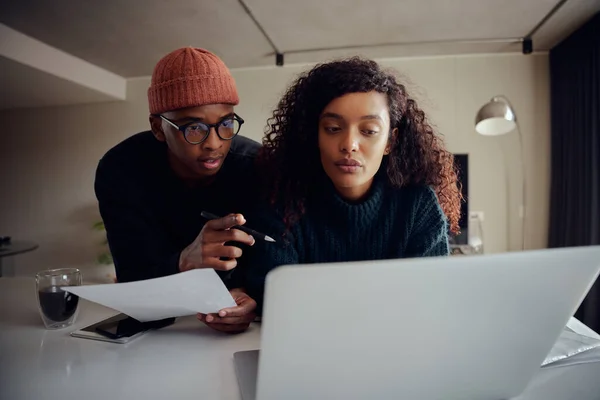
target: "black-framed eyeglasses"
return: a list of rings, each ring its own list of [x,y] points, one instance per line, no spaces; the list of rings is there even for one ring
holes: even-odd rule
[[[210,124],[196,120],[191,121],[182,125],[178,125],[173,121],[159,114],[154,116],[159,117],[166,122],[171,125],[182,133],[186,141],[191,144],[199,144],[206,140],[210,133],[211,128],[214,128],[219,138],[223,140],[231,140],[239,133],[241,126],[245,121],[235,113],[214,124]]]

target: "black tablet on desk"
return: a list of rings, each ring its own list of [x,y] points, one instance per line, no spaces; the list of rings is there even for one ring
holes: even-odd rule
[[[85,327],[71,333],[71,336],[76,337],[118,343],[127,343],[139,337],[148,331],[162,328],[174,323],[175,318],[169,318],[157,321],[141,322],[124,314],[118,314],[114,316]]]

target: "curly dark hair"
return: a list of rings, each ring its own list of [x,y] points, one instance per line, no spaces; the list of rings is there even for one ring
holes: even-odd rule
[[[349,59],[320,64],[311,70],[300,75],[283,96],[268,122],[263,141],[263,147],[258,157],[258,163],[262,170],[271,203],[282,205],[283,218],[288,227],[305,212],[305,204],[310,186],[323,171],[318,148],[318,119],[324,108],[334,99],[349,93],[376,91],[385,95],[388,99],[391,130],[398,129],[391,153],[383,158],[390,185],[397,187],[416,184],[430,185],[435,191],[442,208],[448,219],[451,233],[458,234],[462,198],[457,179],[453,155],[445,149],[443,141],[434,131],[424,113],[407,93],[405,86],[399,83],[393,73],[383,70],[375,61],[354,57]]]

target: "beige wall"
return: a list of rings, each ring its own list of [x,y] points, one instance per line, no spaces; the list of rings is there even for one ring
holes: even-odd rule
[[[105,104],[0,112],[0,188],[0,234],[38,241],[41,247],[34,252],[15,257],[14,264],[17,274],[29,274],[40,269],[71,266],[84,267],[87,278],[104,276],[105,272],[93,267],[102,236],[89,228],[99,216],[93,191],[93,179],[97,161],[112,145],[138,131],[147,129],[146,90],[150,79],[142,78],[128,81],[127,101]],[[515,107],[524,137],[524,150],[527,172],[527,235],[529,248],[541,248],[546,246],[549,184],[549,101],[548,58],[546,54],[530,55],[491,55],[421,58],[383,61],[385,65],[398,70],[433,122],[444,135],[450,151],[470,153],[470,209],[485,212],[484,231],[486,252],[494,253],[519,248],[520,219],[518,215],[521,181],[518,137],[515,133],[499,138],[479,137],[473,129],[473,120],[479,106],[498,93],[508,96]],[[242,103],[236,110],[246,121],[242,133],[260,141],[267,118],[286,86],[304,66],[234,70]]]

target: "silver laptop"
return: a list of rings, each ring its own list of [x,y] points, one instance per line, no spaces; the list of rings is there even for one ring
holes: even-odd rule
[[[484,255],[288,266],[275,269],[267,277],[260,352],[240,352],[233,355],[243,400],[302,399],[457,399],[496,400],[513,398],[521,393],[538,370],[568,321],[584,298],[600,272],[600,246]]]

